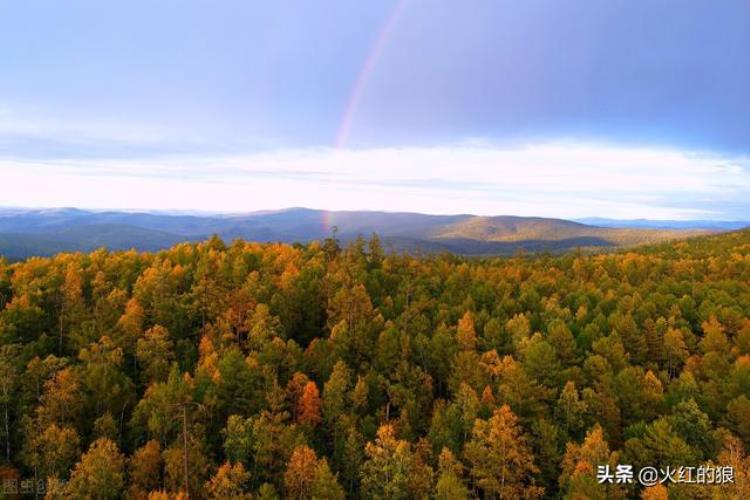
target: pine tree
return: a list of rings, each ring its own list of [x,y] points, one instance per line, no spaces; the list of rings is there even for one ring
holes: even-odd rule
[[[128,475],[130,480],[129,495],[135,498],[142,498],[148,495],[148,492],[158,490],[162,485],[162,477],[163,461],[161,455],[161,448],[158,442],[154,440],[150,440],[140,448],[134,452],[128,463]]]
[[[414,479],[413,475],[416,469],[416,459],[408,443],[403,440],[396,439],[393,425],[382,425],[378,430],[376,440],[366,444],[365,451],[367,458],[362,468],[362,491],[367,497],[377,499],[403,499],[410,498],[411,492],[410,485]]]
[[[173,349],[173,344],[169,337],[168,331],[163,327],[159,325],[155,326],[147,330],[144,337],[137,340],[136,352],[136,356],[142,367],[141,372],[144,383],[163,381],[167,378],[171,364],[174,358]]]
[[[543,492],[542,488],[534,486],[532,476],[538,471],[533,462],[533,457],[526,444],[526,440],[518,424],[517,418],[507,404],[497,409],[489,420],[477,419],[472,432],[472,438],[466,445],[464,452],[466,460],[470,465],[469,471],[474,485],[482,491],[485,496],[510,499],[522,497],[529,498],[540,497]]]
[[[664,354],[666,361],[666,367],[670,376],[675,376],[682,365],[688,357],[689,353],[681,331],[670,327],[664,335],[663,344]]]
[[[292,453],[284,475],[284,483],[287,498],[294,499],[309,499],[312,486],[315,480],[315,475],[318,461],[315,452],[307,446],[298,446]]]
[[[587,409],[586,402],[581,400],[574,381],[567,381],[561,393],[556,406],[556,417],[561,424],[564,431],[575,437],[583,430],[585,422],[585,416]]]
[[[317,386],[314,382],[310,381],[305,385],[297,405],[297,419],[300,424],[307,425],[314,427],[322,421],[321,412],[322,403]]]
[[[208,499],[217,500],[229,499],[244,500],[249,500],[253,498],[251,494],[245,491],[245,488],[250,479],[250,475],[245,469],[242,463],[232,464],[226,462],[218,468],[216,472],[205,485],[205,489]]]
[[[455,457],[449,449],[443,448],[439,457],[439,474],[435,488],[435,497],[440,500],[469,499],[469,492],[462,479],[464,471],[464,467]]]
[[[617,455],[610,452],[609,445],[605,439],[602,427],[597,424],[588,431],[582,444],[569,442],[566,446],[566,450],[562,463],[562,473],[559,479],[560,485],[567,498],[587,498],[596,499],[623,498],[623,492],[619,486],[606,483],[602,484],[597,481],[596,476],[598,467],[605,467],[609,466],[611,470],[615,469],[617,462]]]
[[[67,494],[75,498],[119,498],[122,494],[125,482],[125,459],[115,443],[107,439],[99,439],[93,443],[89,449],[82,457],[80,462],[76,465],[66,489]]]

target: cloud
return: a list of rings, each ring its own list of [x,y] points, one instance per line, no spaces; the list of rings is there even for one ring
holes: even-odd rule
[[[509,214],[569,217],[599,216],[621,218],[701,218],[734,219],[750,217],[750,165],[748,157],[647,148],[550,143],[504,148],[472,142],[453,146],[388,148],[353,150],[319,148],[273,151],[247,155],[160,157],[133,160],[111,159],[89,160],[0,160],[0,204],[8,206],[72,206],[94,208],[203,210],[237,212],[298,206],[332,209],[358,209],[446,213]]]

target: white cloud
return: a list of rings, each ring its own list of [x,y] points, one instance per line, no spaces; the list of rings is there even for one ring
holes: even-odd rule
[[[153,158],[148,160],[50,161],[0,160],[0,204],[7,206],[71,206],[92,208],[245,211],[299,206],[333,209],[403,210],[436,213],[512,214],[569,217],[597,216],[623,218],[727,218],[715,208],[724,200],[738,202],[750,195],[750,163],[747,158],[667,150],[571,144],[545,144],[514,148],[501,148],[471,143],[458,146],[423,148],[412,147],[359,150],[312,149],[277,151],[242,156]]]

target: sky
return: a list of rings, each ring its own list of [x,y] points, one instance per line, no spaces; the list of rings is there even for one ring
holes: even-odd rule
[[[750,220],[750,5],[749,1],[621,0],[370,0],[264,1],[238,0],[82,1],[0,0],[0,206],[189,210],[241,212],[297,206],[316,208],[579,217]]]

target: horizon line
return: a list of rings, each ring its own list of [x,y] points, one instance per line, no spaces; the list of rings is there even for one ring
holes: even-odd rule
[[[144,207],[122,208],[71,206],[28,206],[6,205],[0,204],[0,216],[3,211],[14,210],[30,212],[37,211],[78,211],[92,213],[156,214],[178,216],[176,215],[212,216],[235,216],[268,214],[295,211],[306,211],[326,213],[370,213],[416,215],[421,215],[435,217],[473,217],[490,218],[509,217],[525,219],[538,219],[557,220],[577,222],[594,220],[618,222],[695,222],[750,223],[750,219],[698,218],[673,218],[669,219],[661,218],[650,219],[641,217],[625,219],[621,218],[594,216],[594,215],[569,218],[539,215],[521,215],[510,213],[500,213],[489,215],[466,212],[458,213],[440,213],[404,210],[369,209],[344,209],[340,210],[299,206],[292,206],[274,209],[265,209],[246,211],[233,211],[190,209],[149,208]]]

